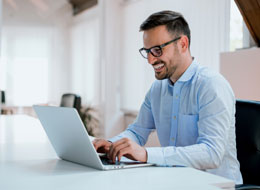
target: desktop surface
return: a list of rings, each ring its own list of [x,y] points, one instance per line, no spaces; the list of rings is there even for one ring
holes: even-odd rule
[[[59,159],[56,155],[42,127],[37,119],[27,116],[6,116],[0,115],[0,189],[6,190],[10,189],[14,190],[19,189],[61,189],[65,190],[70,189],[99,189],[103,188],[116,190],[140,189],[208,189],[234,189],[234,182],[225,178],[217,176],[191,168],[185,167],[150,167],[127,169],[122,170],[102,171]]]

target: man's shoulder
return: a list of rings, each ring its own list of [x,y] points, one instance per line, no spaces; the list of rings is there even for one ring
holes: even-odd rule
[[[213,70],[207,67],[201,66],[199,67],[198,67],[197,71],[193,79],[195,81],[199,83],[200,84],[211,84],[222,83],[226,83],[228,84],[227,80],[218,72]]]
[[[205,79],[209,79],[211,78],[220,77],[221,75],[221,74],[215,71],[214,70],[204,66],[199,66],[197,71],[197,75],[201,80]]]
[[[229,83],[224,77],[223,75],[222,75],[218,72],[206,67],[199,67],[193,79],[193,84],[195,84],[200,91],[210,91],[219,92],[224,90],[225,89],[229,92],[233,94],[233,91]]]

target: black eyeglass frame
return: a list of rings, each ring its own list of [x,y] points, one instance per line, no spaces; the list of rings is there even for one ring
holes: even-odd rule
[[[154,57],[158,57],[162,56],[163,53],[162,48],[163,48],[171,43],[172,43],[182,38],[180,37],[178,37],[161,45],[154,46],[148,49],[144,48],[139,49],[140,54],[146,59],[148,59],[148,54],[151,53]],[[159,52],[161,52],[159,56],[155,55],[154,54],[151,50],[155,48],[159,48],[157,49],[161,51]],[[147,54],[147,57],[144,57],[146,56],[142,54],[143,49]]]

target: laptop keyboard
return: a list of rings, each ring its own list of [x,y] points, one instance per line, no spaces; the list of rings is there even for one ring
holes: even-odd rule
[[[103,165],[125,165],[121,162],[116,161],[115,163],[111,162],[113,161],[109,159],[104,157],[100,157]]]
[[[116,161],[114,164],[110,159],[106,158],[108,157],[100,156],[100,158],[102,162],[103,165],[131,165],[142,164],[146,164],[143,162],[133,161],[129,162],[125,161],[120,161],[122,162]]]

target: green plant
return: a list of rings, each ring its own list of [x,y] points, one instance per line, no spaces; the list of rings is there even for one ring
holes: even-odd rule
[[[80,116],[83,122],[85,127],[88,132],[88,134],[95,137],[99,135],[100,130],[100,126],[99,113],[97,109],[93,107],[89,106],[83,106],[80,111]]]

